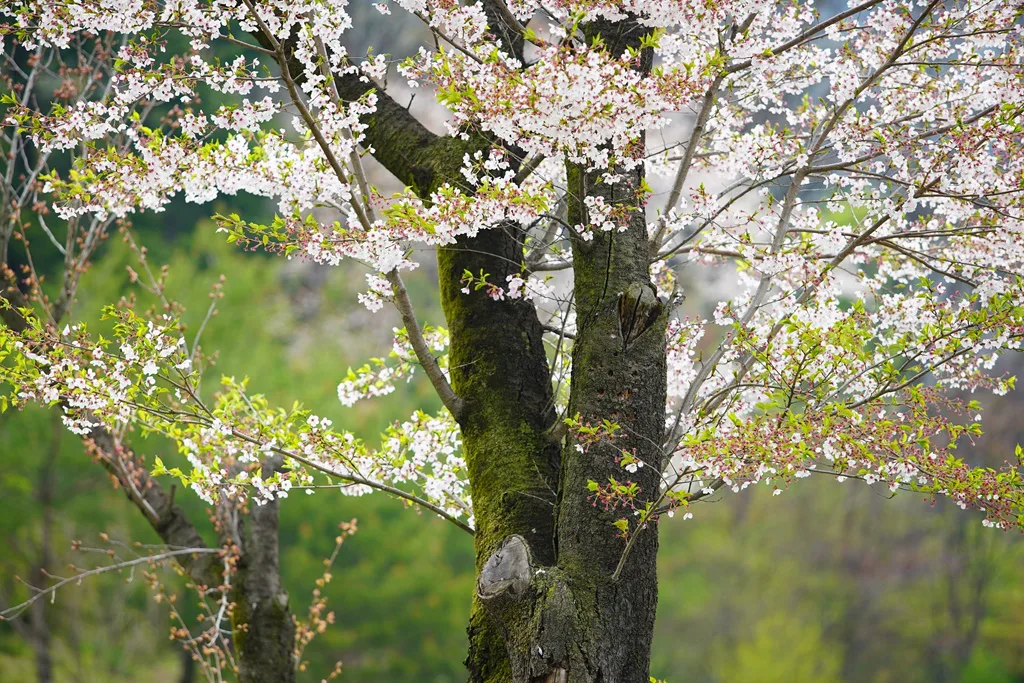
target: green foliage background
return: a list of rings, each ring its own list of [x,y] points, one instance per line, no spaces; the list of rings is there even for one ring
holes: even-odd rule
[[[652,672],[672,682],[743,683],[933,682],[1007,683],[1024,680],[1024,542],[1016,536],[982,529],[979,518],[939,504],[933,508],[909,495],[890,501],[860,484],[810,480],[774,499],[762,489],[698,507],[694,520],[675,519],[662,525],[659,616]],[[212,391],[219,374],[251,377],[251,388],[284,405],[296,400],[369,438],[417,407],[439,407],[426,384],[415,381],[390,396],[345,408],[336,400],[336,383],[348,367],[387,350],[397,318],[387,311],[371,316],[354,300],[364,278],[358,267],[324,269],[232,249],[214,227],[193,211],[171,211],[158,223],[141,225],[153,264],[169,264],[168,295],[187,305],[189,329],[196,330],[208,306],[210,285],[226,274],[225,295],[201,342],[220,356],[205,388]],[[358,518],[359,532],[343,546],[327,590],[337,621],[306,653],[310,664],[299,680],[318,681],[341,659],[344,681],[444,682],[464,680],[465,628],[473,579],[472,539],[454,527],[379,495],[354,498],[328,490],[290,498],[282,507],[282,568],[296,614],[303,614],[341,521]],[[72,538],[97,547],[101,531],[121,541],[155,542],[157,537],[51,412],[29,409],[0,416],[0,599],[12,604],[27,595],[17,577],[28,577],[39,557],[42,510],[36,487],[50,459],[56,468],[52,573],[104,559],[70,552]],[[59,681],[184,681],[180,648],[168,640],[168,614],[136,576],[102,576],[61,592],[46,609]],[[139,290],[129,284],[126,267],[136,265],[129,249],[113,237],[82,288],[74,315],[93,324],[102,305]],[[985,423],[992,432],[971,457],[1002,461],[1024,429],[1014,422],[1022,404],[1008,399],[992,404]],[[36,675],[21,624],[0,623],[0,681],[33,681]],[[434,273],[428,265],[412,276],[411,287],[422,318],[442,324],[435,296]],[[135,450],[171,462],[178,457],[166,442],[135,439]],[[176,495],[196,520],[205,520],[202,503],[185,491]],[[181,592],[181,611],[194,614],[188,594]],[[168,570],[169,587],[180,581]]]

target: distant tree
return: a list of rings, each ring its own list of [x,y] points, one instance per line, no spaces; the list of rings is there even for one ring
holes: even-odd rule
[[[323,482],[344,482],[352,495],[378,490],[430,510],[474,535],[478,577],[469,629],[470,681],[646,683],[657,596],[658,524],[709,497],[763,483],[778,492],[810,474],[941,496],[983,511],[985,526],[1022,527],[1020,460],[997,470],[971,467],[952,453],[958,440],[980,434],[978,405],[958,399],[958,389],[1010,391],[1014,379],[991,372],[999,352],[1018,349],[1024,329],[1022,11],[1017,3],[869,1],[820,17],[811,4],[762,2],[477,2],[399,0],[375,4],[379,12],[410,11],[432,31],[431,43],[405,59],[348,54],[345,35],[355,30],[343,2],[261,0],[24,2],[6,5],[4,146],[7,153],[0,258],[6,264],[9,241],[52,241],[67,265],[59,293],[45,297],[30,258],[23,274],[6,267],[0,375],[12,388],[0,407],[34,401],[53,406],[125,488],[202,592],[221,604],[196,650],[213,678],[236,668],[242,681],[293,681],[298,640],[278,568],[277,519],[280,498]],[[173,303],[151,314],[111,304],[112,339],[65,320],[80,275],[111,223],[138,211],[159,211],[178,193],[198,203],[241,191],[275,199],[280,215],[266,225],[233,214],[216,218],[230,242],[330,264],[352,258],[372,268],[360,301],[373,311],[394,304],[404,321],[391,353],[343,376],[338,395],[344,405],[388,392],[416,369],[428,378],[445,409],[396,422],[376,449],[298,406],[278,409],[242,381],[227,379],[215,394],[200,388],[205,363],[196,338],[185,338]],[[447,330],[418,320],[401,274],[415,267],[413,243],[435,249]],[[212,505],[222,547],[210,549],[154,476],[174,476]],[[396,77],[431,93],[447,110],[446,135],[434,134],[392,95]],[[189,467],[141,461],[124,442],[131,429],[177,441]],[[708,317],[679,314],[683,266],[720,301]],[[387,197],[372,185],[363,164],[368,155],[399,180],[405,191]],[[161,293],[161,277],[146,266],[138,277]],[[693,113],[685,135],[674,114]]]

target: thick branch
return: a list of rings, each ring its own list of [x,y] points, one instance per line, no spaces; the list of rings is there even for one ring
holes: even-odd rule
[[[503,0],[483,0],[483,8],[487,18],[488,26],[496,37],[503,50],[517,59],[521,64],[524,60],[525,27],[517,20]]]
[[[128,498],[140,511],[164,543],[172,547],[206,548],[207,544],[197,529],[188,519],[185,513],[173,500],[173,489],[171,495],[151,477],[145,468],[136,463],[132,453],[123,446],[110,431],[98,425],[84,439],[87,451],[95,455],[103,467],[116,479]],[[223,577],[215,556],[209,554],[176,556],[176,560],[196,584],[212,588],[221,584]]]
[[[409,187],[420,197],[428,198],[435,189],[447,181],[458,178],[464,154],[485,148],[475,137],[468,141],[432,133],[408,110],[371,83],[363,82],[357,74],[344,74],[335,80],[340,97],[348,102],[356,100],[373,91],[377,99],[375,112],[363,117],[362,123],[366,125],[364,145],[371,150],[372,156],[403,184]]]
[[[426,197],[447,178],[458,178],[458,169],[462,161],[462,152],[481,148],[478,144],[432,133],[407,109],[359,73],[336,74],[334,83],[340,97],[346,101],[358,100],[372,92],[376,98],[376,110],[362,118],[362,123],[368,126],[365,132],[365,145],[376,159],[403,184],[410,187],[421,197]],[[292,75],[296,83],[300,83],[303,66],[295,57],[294,45],[289,41],[279,45],[270,33],[259,28],[252,33],[263,48],[284,56],[278,56],[280,68]],[[455,166],[448,162],[456,158]]]

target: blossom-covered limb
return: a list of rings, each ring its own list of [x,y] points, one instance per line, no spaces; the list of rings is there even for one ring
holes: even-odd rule
[[[133,452],[109,429],[95,421],[82,436],[86,450],[95,453],[99,461],[111,475],[165,543],[175,547],[206,547],[203,537],[184,511],[138,460]],[[17,334],[26,332],[34,318],[28,311],[27,303],[13,281],[6,289],[0,289],[0,313],[7,328]],[[220,584],[222,577],[215,563],[202,554],[192,555],[183,553],[175,556],[176,560],[197,584],[214,587]]]
[[[667,229],[667,215],[675,210],[702,138],[720,87],[725,75],[719,74],[712,82],[705,94],[687,143],[683,157],[679,164],[664,210],[665,217],[660,220],[652,240],[651,249],[653,256],[657,256],[663,246],[663,239]]]
[[[356,473],[343,471],[327,466],[322,463],[307,458],[295,451],[282,449],[275,446],[270,449],[274,453],[293,460],[320,472],[354,485],[365,487],[383,492],[432,512],[473,536],[474,532],[473,527],[449,513],[447,510],[425,499],[398,488],[382,482],[364,477]],[[265,446],[263,442],[237,430],[232,432],[232,436],[256,446]]]
[[[430,351],[401,277],[396,268],[385,273],[391,285],[392,295],[406,326],[414,351],[424,370],[445,406],[458,419],[462,411],[461,400],[455,394]],[[304,104],[293,79],[290,74],[289,59],[284,43],[277,41],[267,27],[260,22],[261,30],[274,48],[287,86],[293,101],[300,110],[305,121],[341,181],[347,184],[349,180],[347,172],[333,156],[330,146],[320,130],[317,122]],[[366,231],[372,231],[371,223],[376,223],[369,193],[369,187],[358,154],[353,143],[350,159],[352,170],[355,174],[360,188],[362,202],[355,200],[352,205]],[[327,69],[328,56],[321,43],[317,43],[317,51],[324,63],[322,68]],[[339,90],[332,80],[332,87],[336,106],[341,106]],[[345,134],[354,143],[350,129],[346,129]],[[326,74],[324,78],[330,78],[330,74]],[[254,11],[250,3],[250,11]]]

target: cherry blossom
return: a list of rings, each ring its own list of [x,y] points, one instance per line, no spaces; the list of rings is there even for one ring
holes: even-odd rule
[[[666,467],[657,501],[640,507],[632,479],[646,464],[625,445],[618,451],[623,477],[590,484],[595,504],[630,510],[616,524],[629,543],[637,530],[717,492],[767,485],[776,492],[812,474],[952,497],[960,506],[984,509],[986,526],[1019,527],[1022,503],[1019,461],[997,471],[970,468],[953,448],[979,431],[971,391],[1010,392],[1015,382],[997,371],[999,355],[1020,349],[1024,329],[1024,170],[1022,34],[1019,5],[870,0],[823,14],[811,3],[571,0],[502,2],[521,45],[500,36],[480,3],[410,0],[375,3],[381,14],[411,12],[435,38],[411,55],[349,55],[344,38],[353,25],[344,3],[312,0],[25,2],[3,8],[5,48],[59,54],[81,33],[111,35],[109,75],[84,98],[8,99],[3,127],[44,153],[70,156],[69,172],[38,172],[43,194],[59,219],[106,221],[165,208],[176,194],[198,204],[241,192],[274,200],[279,216],[266,226],[233,214],[216,219],[232,243],[332,265],[353,259],[371,268],[358,300],[371,311],[396,306],[405,322],[391,353],[338,378],[341,404],[385,395],[420,366],[446,406],[437,416],[420,412],[394,424],[377,450],[313,415],[272,408],[242,381],[229,381],[215,406],[205,406],[195,393],[196,372],[171,319],[143,321],[119,312],[117,347],[75,326],[60,335],[40,324],[24,335],[3,334],[4,351],[18,360],[0,376],[16,388],[15,401],[59,405],[72,432],[138,425],[176,440],[193,470],[173,472],[204,497],[278,498],[332,476],[353,493],[384,489],[454,519],[473,517],[458,429],[459,400],[448,384],[447,332],[418,321],[400,275],[416,267],[412,247],[444,248],[487,230],[519,225],[526,249],[501,279],[483,271],[459,273],[462,296],[531,303],[541,312],[561,420],[565,420],[573,341],[582,331],[568,283],[557,273],[574,268],[569,242],[585,246],[644,222],[651,242],[647,271],[661,303],[672,309],[667,338]],[[375,152],[366,135],[368,122],[385,110],[391,73],[446,108],[443,124],[462,157],[460,173],[385,196],[370,183],[362,159]],[[629,16],[637,21],[637,47],[615,53],[590,27]],[[266,453],[280,454],[288,465],[266,479],[255,468]],[[576,424],[567,437],[583,450],[591,444]],[[361,84],[356,97],[341,94],[342,78]],[[206,109],[206,91],[230,102]],[[684,302],[701,281],[716,283]]]

